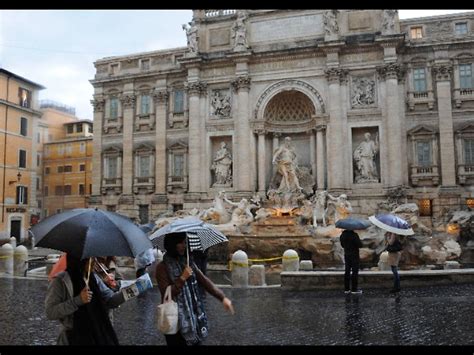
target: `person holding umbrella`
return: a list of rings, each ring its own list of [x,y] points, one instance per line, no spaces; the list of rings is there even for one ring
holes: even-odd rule
[[[390,293],[396,293],[400,292],[400,277],[398,271],[398,266],[401,254],[402,247],[401,243],[398,239],[397,235],[402,235],[406,236],[415,234],[408,222],[396,215],[390,214],[382,214],[375,216],[370,216],[369,219],[373,224],[386,231],[385,236],[385,241],[387,245],[387,250],[389,255],[388,262],[391,268],[393,275],[394,286]]]
[[[57,340],[57,345],[119,345],[117,337],[109,317],[108,309],[117,307],[125,301],[122,291],[114,292],[92,271],[94,262],[90,259],[80,259],[68,253],[66,257],[66,270],[55,275],[48,286],[45,304],[47,318],[51,320],[60,320],[62,328]]]
[[[385,242],[387,246],[386,249],[388,252],[388,264],[390,265],[393,276],[394,285],[390,293],[397,293],[401,291],[400,284],[400,277],[398,271],[398,266],[401,255],[402,245],[398,238],[397,234],[390,232],[385,232]]]
[[[208,327],[207,316],[204,307],[204,303],[198,285],[202,286],[206,291],[222,302],[225,309],[234,314],[234,309],[231,300],[227,298],[221,290],[208,278],[203,274],[190,257],[189,249],[186,232],[176,232],[164,235],[164,248],[166,252],[163,257],[163,261],[158,264],[156,270],[156,278],[158,286],[160,290],[162,301],[165,297],[165,293],[168,286],[171,286],[171,293],[172,297],[178,304],[178,330],[177,334],[171,335],[165,335],[167,345],[178,345],[182,346],[191,345],[199,345],[208,336]]]
[[[113,212],[101,210],[97,208],[81,208],[70,210],[50,216],[32,227],[32,232],[38,246],[63,251],[67,255],[66,270],[57,274],[49,284],[45,301],[46,314],[48,319],[61,321],[62,327],[57,343],[63,345],[67,344],[76,345],[118,345],[118,340],[107,313],[107,309],[116,307],[131,297],[130,292],[136,295],[152,286],[148,279],[139,280],[134,284],[117,292],[112,291],[94,272],[93,258],[104,256],[123,256],[134,257],[152,247],[151,243],[146,234],[127,217]]]
[[[345,219],[341,219],[337,221],[335,226],[345,230],[341,233],[340,242],[344,250],[344,257],[345,267],[344,282],[345,294],[362,294],[362,290],[358,288],[358,277],[360,257],[359,254],[359,249],[363,246],[358,234],[354,230],[366,229],[370,224],[369,222],[353,218],[347,218]]]

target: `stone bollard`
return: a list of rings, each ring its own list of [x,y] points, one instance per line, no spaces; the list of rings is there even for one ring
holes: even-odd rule
[[[17,276],[24,276],[26,271],[28,267],[28,251],[26,247],[22,245],[19,246],[14,249],[14,275]]]
[[[8,274],[9,275],[13,275],[13,257],[14,251],[12,246],[8,243],[5,243],[0,249],[0,273]]]
[[[310,260],[303,260],[301,261],[300,262],[300,270],[312,271],[313,269],[313,262]]]
[[[296,251],[292,249],[287,249],[283,254],[282,262],[283,264],[283,271],[298,271],[299,269],[299,257]]]
[[[459,262],[455,261],[446,261],[444,264],[444,269],[459,269],[460,267],[460,266]]]
[[[391,269],[389,265],[388,264],[388,253],[389,252],[385,251],[381,253],[379,258],[378,267],[379,271],[390,271]]]
[[[249,270],[249,284],[253,286],[264,286],[266,285],[265,280],[265,266],[263,265],[252,265]]]
[[[238,250],[233,254],[231,264],[232,262],[232,286],[235,287],[244,287],[244,288],[248,287],[248,258],[246,253],[242,250]]]
[[[10,240],[10,242],[9,242],[13,249],[15,249],[17,246],[17,241],[15,237],[11,237]]]

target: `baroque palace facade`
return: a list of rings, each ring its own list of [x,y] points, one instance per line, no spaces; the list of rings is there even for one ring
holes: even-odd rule
[[[193,21],[183,27],[188,38],[188,47],[100,59],[95,62],[94,94],[93,185],[89,205],[117,211],[146,222],[164,211],[209,207],[218,191],[225,190],[234,201],[268,192],[273,173],[272,155],[289,136],[297,154],[299,167],[311,175],[314,190],[326,190],[333,194],[347,194],[356,215],[374,214],[381,203],[398,191],[406,201],[418,203],[425,222],[438,220],[449,210],[472,206],[474,195],[474,88],[472,68],[474,60],[474,12],[399,21],[396,10],[193,10]]]

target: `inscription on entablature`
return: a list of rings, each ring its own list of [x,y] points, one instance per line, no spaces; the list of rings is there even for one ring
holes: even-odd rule
[[[251,24],[251,42],[260,42],[288,40],[294,41],[298,38],[324,36],[323,19],[322,14],[313,14],[311,15],[301,15],[277,19],[267,19],[263,21],[253,22]]]
[[[213,29],[209,30],[210,42],[210,46],[213,47],[227,45],[231,44],[230,43],[230,33],[229,28],[219,28],[217,29]]]
[[[295,59],[290,60],[274,61],[270,62],[258,63],[252,65],[252,72],[259,71],[276,70],[283,69],[306,68],[313,66],[317,67],[323,65],[325,59],[321,57],[313,58]]]
[[[373,62],[378,64],[379,62],[383,60],[383,56],[384,56],[382,51],[369,51],[367,52],[359,51],[356,53],[350,53],[340,56],[340,62],[341,64],[360,63],[368,64]]]
[[[235,74],[235,67],[220,67],[218,68],[212,68],[202,71],[202,78],[212,78],[228,76],[234,76]]]

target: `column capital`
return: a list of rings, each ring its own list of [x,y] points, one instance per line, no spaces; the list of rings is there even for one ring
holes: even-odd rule
[[[268,132],[265,129],[261,128],[257,128],[253,129],[253,132],[258,135],[264,135]]]
[[[448,81],[451,79],[451,75],[453,70],[453,68],[451,64],[436,64],[432,66],[432,71],[435,77],[436,82],[437,81]]]
[[[377,67],[376,70],[381,77],[385,80],[392,79],[396,79],[402,81],[404,80],[406,69],[405,67],[399,64],[395,63],[390,63]]]
[[[120,97],[120,100],[124,109],[130,108],[134,108],[135,107],[136,99],[136,95],[132,94],[125,94]]]
[[[95,97],[94,99],[90,101],[93,107],[93,111],[96,112],[102,112],[104,111],[105,103],[105,99],[102,97]]]
[[[152,94],[152,96],[156,104],[165,104],[169,97],[169,92],[165,89],[159,89],[155,88]]]
[[[246,90],[248,91],[250,89],[251,79],[248,75],[244,76],[240,76],[232,80],[231,84],[235,92],[236,91],[242,90]]]
[[[322,132],[326,131],[326,127],[327,129],[326,125],[319,125],[315,127],[315,130],[318,132]]]
[[[195,95],[202,96],[206,94],[207,92],[207,82],[201,81],[197,81],[193,82],[186,82],[185,85],[185,89],[188,93],[190,95]]]
[[[330,84],[333,83],[345,83],[348,74],[348,70],[340,68],[329,68],[324,71],[327,79]]]

